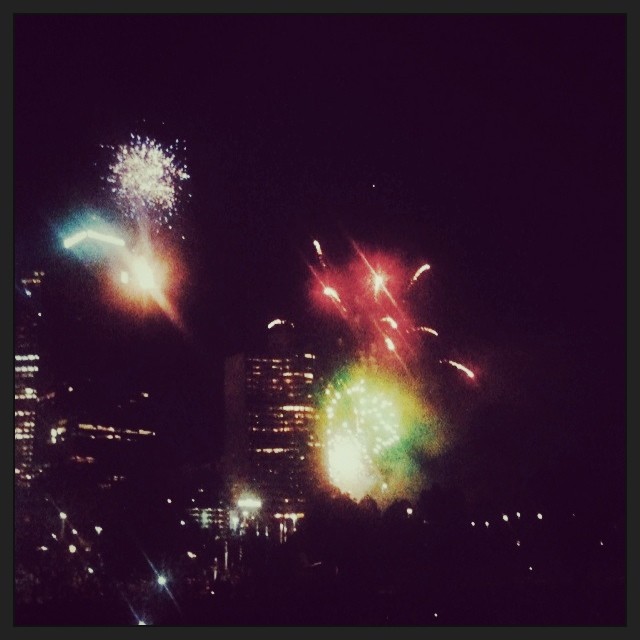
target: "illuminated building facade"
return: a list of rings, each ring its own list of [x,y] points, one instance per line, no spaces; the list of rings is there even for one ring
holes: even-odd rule
[[[116,426],[91,422],[72,422],[62,419],[50,427],[49,444],[52,450],[50,457],[55,463],[52,478],[53,483],[62,478],[65,483],[72,478],[87,491],[110,489],[124,482],[144,454],[146,445],[154,439],[156,435],[154,431],[144,428]]]
[[[41,436],[38,432],[39,375],[41,364],[40,341],[40,330],[42,318],[41,299],[41,286],[44,275],[44,271],[33,271],[21,278],[16,297],[14,343],[14,462],[16,485],[24,487],[30,486],[38,473],[38,447],[35,440]]]
[[[225,364],[225,399],[227,430],[227,449],[226,462],[234,485],[240,493],[254,494],[261,500],[263,515],[290,514],[303,513],[309,480],[309,454],[314,444],[314,430],[315,412],[313,400],[315,357],[312,353],[297,351],[286,337],[290,327],[282,326],[270,328],[270,345],[264,354],[251,356],[240,354],[228,358]]]

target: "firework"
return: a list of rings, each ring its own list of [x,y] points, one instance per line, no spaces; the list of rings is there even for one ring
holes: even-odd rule
[[[172,221],[182,189],[182,184],[190,177],[185,166],[177,158],[178,140],[174,145],[166,146],[150,138],[131,134],[129,143],[113,147],[114,157],[113,161],[109,166],[109,173],[106,178],[124,214],[140,223],[149,222],[159,227],[164,226],[171,228]]]
[[[411,284],[415,283],[418,279],[425,271],[430,270],[430,265],[425,263],[417,269],[411,280]]]
[[[386,345],[389,351],[395,352],[396,350],[395,344],[391,338],[385,335],[384,340]]]
[[[424,400],[418,400],[421,395],[407,378],[388,369],[361,364],[352,364],[338,373],[326,387],[320,397],[317,423],[319,443],[322,447],[324,472],[332,485],[358,501],[368,494],[380,504],[387,504],[396,499],[417,494],[422,481],[418,458],[435,455],[443,448],[445,430],[432,409]]]
[[[398,323],[390,316],[385,316],[380,320],[389,324],[393,329],[397,330],[398,328]]]
[[[329,298],[333,303],[331,309],[338,310],[347,327],[353,332],[360,352],[372,354],[376,353],[377,357],[390,358],[394,365],[400,364],[403,370],[407,370],[407,362],[414,358],[418,345],[412,335],[415,323],[411,316],[409,306],[403,296],[408,273],[406,267],[394,257],[382,253],[366,254],[353,242],[356,255],[345,267],[323,268],[318,274],[312,269],[317,288],[315,298],[318,303]],[[394,331],[393,338],[387,334],[389,327]],[[315,247],[318,258],[322,255]],[[321,265],[327,265],[323,258]]]
[[[111,289],[111,297],[115,305],[121,305],[133,312],[146,314],[160,311],[178,328],[184,330],[184,324],[177,307],[181,286],[184,279],[184,271],[182,263],[178,256],[162,246],[158,239],[154,244],[147,242],[139,242],[133,247],[122,251]]]
[[[388,453],[399,445],[419,413],[418,404],[395,378],[360,366],[345,369],[325,389],[322,408],[320,414],[321,435],[324,444],[326,469],[332,484],[356,499],[381,491],[383,483],[388,483]]]
[[[340,296],[339,295],[335,288],[329,286],[325,286],[323,290],[324,295],[325,295],[335,301],[336,303],[341,304]]]
[[[441,363],[445,363],[450,365],[461,371],[470,378],[475,378],[475,373],[468,368],[461,364],[452,360],[440,360]]]
[[[425,262],[414,271],[395,257],[386,253],[365,251],[352,241],[355,257],[343,267],[324,268],[320,276],[312,269],[316,285],[320,284],[322,296],[314,294],[315,301],[330,298],[341,312],[342,319],[355,337],[358,351],[362,355],[383,361],[385,365],[399,366],[406,372],[421,366],[421,355],[424,345],[418,338],[418,334],[427,333],[437,337],[440,333],[431,327],[416,323],[413,311],[412,287],[431,266]],[[470,369],[452,360],[440,360],[457,368],[471,378],[476,376]],[[322,257],[322,266],[327,264],[318,243],[314,241],[318,258]],[[388,334],[388,327],[394,330],[393,337]]]
[[[354,353],[360,364],[350,366],[338,374],[325,390],[318,410],[318,435],[323,454],[323,472],[333,485],[357,501],[368,495],[383,503],[413,495],[421,485],[423,456],[436,456],[452,438],[449,423],[442,418],[443,412],[433,410],[435,399],[430,395],[436,387],[424,376],[428,362],[422,355],[428,343],[420,339],[420,334],[438,335],[437,330],[415,321],[413,287],[431,266],[426,263],[414,270],[397,258],[386,253],[365,251],[353,242],[354,256],[346,265],[328,267],[319,245],[313,241],[322,270],[312,268],[312,299],[326,312],[335,313],[337,306],[341,322],[353,335]],[[476,378],[473,371],[456,361],[447,359],[438,361],[456,368],[470,378]]]
[[[415,328],[416,331],[424,333],[429,333],[437,337],[439,333],[435,330],[431,328],[424,326],[419,326]]]
[[[328,269],[320,243],[316,240],[313,240],[313,242],[319,262],[324,270]]]

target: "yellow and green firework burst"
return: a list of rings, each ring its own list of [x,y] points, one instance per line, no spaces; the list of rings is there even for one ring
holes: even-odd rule
[[[395,374],[364,365],[352,365],[339,372],[327,386],[320,400],[318,434],[323,447],[324,468],[330,482],[343,492],[358,500],[368,495],[385,502],[406,493],[405,489],[420,482],[416,451],[427,452],[438,442],[437,423],[407,383]]]

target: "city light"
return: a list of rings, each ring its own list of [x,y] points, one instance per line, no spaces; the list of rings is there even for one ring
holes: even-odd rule
[[[167,583],[167,578],[163,575],[159,575],[157,578],[157,583],[161,586],[165,586]]]
[[[262,507],[262,502],[259,498],[249,497],[240,498],[237,502],[237,506],[240,508],[253,509],[258,509]]]
[[[67,518],[67,514],[64,512],[60,512],[59,516],[61,520],[66,520]]]
[[[70,553],[74,553],[76,552],[77,548],[74,544],[70,544],[68,547],[68,549]]]
[[[103,530],[104,529],[100,526],[95,526],[94,528],[97,534],[100,535]]]
[[[503,521],[508,522],[509,520],[508,516],[505,514],[504,513],[502,517]]]
[[[542,514],[540,513],[537,514],[537,519],[542,520],[543,518]]]

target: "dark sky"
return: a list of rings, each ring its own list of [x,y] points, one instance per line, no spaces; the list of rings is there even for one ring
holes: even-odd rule
[[[77,206],[105,204],[98,168],[101,144],[118,144],[137,131],[163,141],[186,140],[192,198],[180,210],[189,238],[185,252],[190,271],[183,308],[191,334],[187,340],[168,327],[136,327],[146,342],[136,373],[152,370],[176,396],[189,395],[196,442],[211,427],[209,415],[220,416],[222,357],[240,347],[275,315],[303,316],[313,237],[337,260],[347,252],[349,239],[401,253],[415,265],[426,259],[433,265],[430,310],[452,347],[483,367],[483,397],[466,440],[442,464],[443,477],[500,485],[545,472],[550,459],[567,472],[580,460],[585,475],[619,479],[624,470],[625,399],[626,201],[626,27],[624,15],[344,15],[58,16],[17,15],[14,22],[15,266],[57,256],[52,232]],[[198,398],[209,394],[214,399],[203,406]]]

